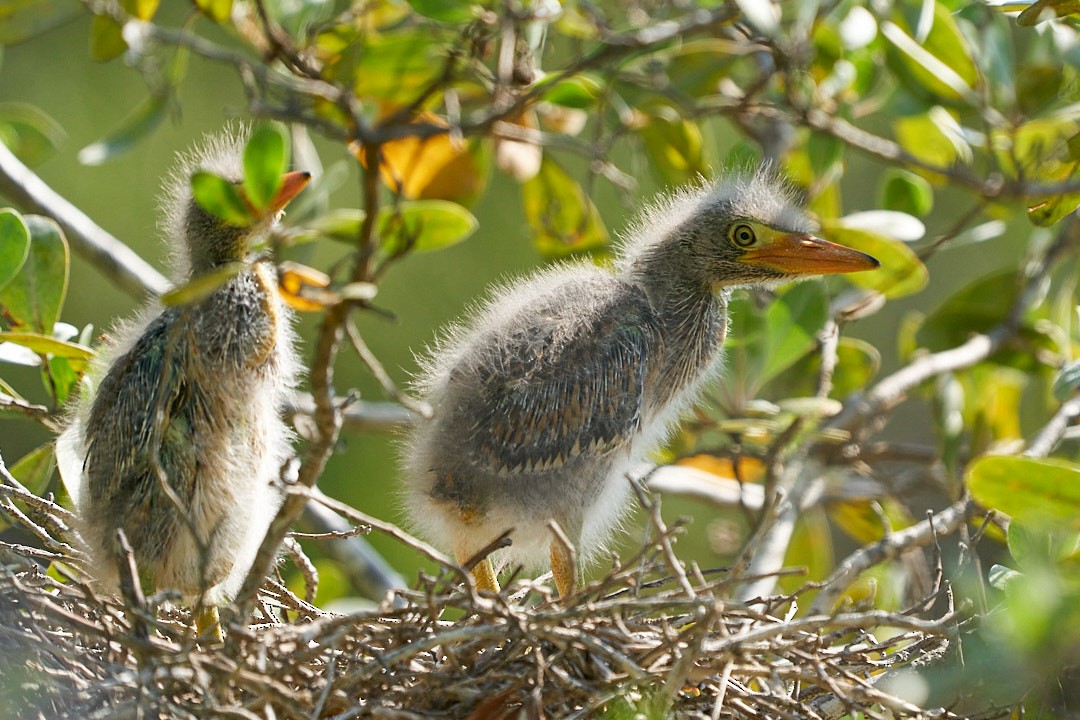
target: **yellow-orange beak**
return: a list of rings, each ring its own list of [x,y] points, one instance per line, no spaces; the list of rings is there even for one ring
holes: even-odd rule
[[[792,276],[846,273],[874,269],[880,266],[879,262],[871,256],[856,250],[821,239],[806,233],[788,233],[779,235],[761,246],[750,249],[741,256],[740,262],[767,268]]]
[[[309,183],[311,176],[310,172],[300,171],[293,171],[285,174],[282,178],[282,185],[278,192],[271,201],[267,208],[267,213],[276,213],[282,209]]]

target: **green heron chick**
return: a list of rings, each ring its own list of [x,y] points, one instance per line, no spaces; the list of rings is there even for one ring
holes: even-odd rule
[[[414,525],[465,563],[509,530],[512,546],[500,551],[501,559],[535,567],[549,561],[560,596],[569,593],[577,577],[570,549],[548,529],[555,520],[584,560],[600,551],[625,512],[630,489],[626,473],[665,440],[680,416],[720,370],[730,294],[735,287],[776,284],[801,277],[873,269],[879,263],[869,255],[813,237],[814,224],[794,201],[791,190],[771,171],[764,168],[754,173],[732,175],[715,185],[682,190],[656,203],[628,230],[612,269],[582,263],[559,265],[502,288],[463,325],[452,328],[423,361],[417,388],[434,409],[434,418],[417,426],[405,444],[406,503]],[[498,590],[493,566],[486,558],[473,569],[478,587]]]
[[[250,263],[207,295],[187,305],[148,308],[138,319],[117,329],[89,375],[98,381],[93,398],[84,398],[57,445],[60,470],[78,511],[80,532],[95,565],[97,580],[109,590],[118,586],[116,532],[122,529],[130,544],[144,587],[176,589],[210,609],[225,602],[238,590],[282,498],[278,479],[293,437],[279,414],[294,386],[299,369],[289,315],[278,294],[275,268],[266,258],[250,258],[253,241],[266,235],[286,204],[308,183],[308,173],[286,173],[279,192],[251,226],[234,226],[206,212],[192,197],[189,180],[195,171],[208,171],[240,183],[244,134],[228,133],[208,138],[202,147],[182,157],[166,184],[162,200],[162,230],[176,257],[177,280],[182,283],[219,271],[234,263]]]

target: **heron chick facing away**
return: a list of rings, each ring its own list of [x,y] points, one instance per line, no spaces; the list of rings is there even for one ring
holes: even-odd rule
[[[577,571],[567,544],[554,538],[548,524],[554,519],[585,560],[602,548],[625,511],[630,489],[626,472],[663,442],[681,415],[719,371],[731,290],[743,286],[772,285],[803,277],[874,269],[879,262],[866,254],[813,237],[814,223],[796,203],[788,186],[769,168],[726,177],[713,185],[685,189],[657,201],[626,233],[612,269],[583,262],[558,265],[498,290],[466,323],[451,329],[422,362],[417,391],[433,406],[434,418],[417,426],[406,441],[403,455],[407,508],[414,525],[464,564],[509,530],[511,542],[498,559],[535,567],[549,561],[561,597],[576,585]],[[479,588],[498,590],[493,564],[486,557],[473,570]]]
[[[290,449],[291,435],[280,414],[296,382],[299,367],[291,327],[291,315],[280,299],[274,267],[267,259],[250,257],[253,242],[267,234],[288,202],[306,185],[308,173],[286,173],[278,192],[248,227],[230,224],[205,211],[191,196],[191,176],[205,170],[240,184],[245,131],[225,131],[179,159],[163,190],[161,229],[176,258],[178,284],[205,276],[237,263],[249,263],[201,299],[173,307],[152,306],[113,332],[89,373],[97,387],[92,397],[83,397],[57,443],[58,465],[77,510],[79,529],[100,585],[110,591],[119,586],[117,530],[127,536],[144,588],[175,589],[209,609],[225,602],[239,589],[282,499],[277,477]]]

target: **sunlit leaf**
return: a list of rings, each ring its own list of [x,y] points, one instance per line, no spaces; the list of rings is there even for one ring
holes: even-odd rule
[[[676,465],[692,467],[720,478],[737,480],[744,483],[758,483],[762,481],[765,475],[765,467],[761,460],[750,456],[739,456],[737,466],[730,457],[720,457],[709,454],[699,454],[679,459]]]
[[[409,102],[419,90],[436,80],[443,71],[445,61],[443,47],[428,33],[418,30],[403,30],[365,37],[355,70],[349,73],[355,81],[354,90],[358,96],[377,99],[382,102],[392,104]]]
[[[57,320],[66,294],[69,268],[69,252],[67,242],[60,228],[52,219],[34,215],[27,215],[23,217],[30,234],[30,245],[28,255],[18,274],[0,289],[0,304],[15,330],[27,330],[50,335]]]
[[[254,222],[255,217],[237,185],[209,172],[201,171],[192,174],[191,181],[193,197],[204,210],[228,223],[238,226],[247,226]]]
[[[668,106],[661,106],[649,113],[648,120],[638,131],[644,142],[644,149],[650,161],[649,167],[663,183],[673,185],[683,184],[703,174],[706,170],[703,155],[703,140],[701,131],[697,124],[680,116],[676,110]]]
[[[169,95],[162,93],[151,95],[144,99],[134,111],[122,121],[121,126],[100,140],[86,146],[79,151],[78,159],[81,164],[92,166],[99,165],[129,150],[139,141],[156,129],[167,115],[172,105]]]
[[[459,243],[471,235],[479,227],[476,218],[465,208],[455,203],[443,200],[419,200],[403,202],[397,207],[385,207],[380,210],[376,223],[376,230],[379,236],[381,251],[391,255],[408,250],[420,252],[440,249]]]
[[[0,212],[0,288],[2,288],[15,277],[23,266],[29,254],[30,242],[29,230],[21,215],[17,212],[9,208],[2,208]]]
[[[43,365],[41,373],[42,381],[47,391],[51,396],[56,406],[62,406],[67,403],[72,389],[76,386],[79,380],[79,374],[85,367],[85,361],[76,360],[64,357],[47,357],[47,371]]]
[[[282,186],[283,176],[287,170],[289,161],[289,145],[284,131],[279,125],[264,124],[257,127],[253,132],[245,147],[243,157],[244,173],[243,186],[246,197],[257,212],[267,208]]]
[[[974,90],[979,82],[979,74],[971,49],[945,4],[934,2],[933,7],[933,23],[921,42],[916,40],[900,17],[896,22],[884,21],[879,28],[893,50],[887,55],[901,78],[907,80],[912,87],[949,102],[963,101],[973,105],[979,102]]]
[[[331,278],[324,273],[304,265],[292,262],[281,263],[278,270],[279,292],[287,304],[300,312],[317,312],[336,302],[338,298],[335,294],[324,290],[331,284]]]
[[[161,0],[120,0],[120,4],[127,13],[138,20],[147,21],[151,20],[156,13]]]
[[[28,349],[35,353],[42,354],[48,354],[69,359],[77,369],[81,369],[94,354],[93,350],[82,345],[58,339],[50,335],[25,331],[0,332],[0,342],[11,343]]]
[[[576,181],[552,160],[545,156],[539,173],[522,186],[523,200],[526,218],[533,231],[533,241],[538,250],[546,256],[559,256],[603,246],[608,242],[608,233],[595,206]]]
[[[469,204],[481,193],[486,183],[486,167],[479,144],[453,139],[448,131],[421,138],[411,134],[380,145],[381,160],[380,176],[384,184],[392,191],[408,199],[443,199]],[[421,113],[414,122],[445,127],[445,121],[431,113]],[[353,145],[352,152],[366,167],[367,159],[362,148]]]
[[[205,14],[214,21],[218,23],[223,23],[230,19],[232,11],[233,0],[194,0],[197,7]]]
[[[0,8],[0,45],[16,44],[27,40],[67,21],[85,10],[79,0],[6,0]]]
[[[745,19],[753,28],[765,36],[772,37],[778,31],[781,14],[780,5],[768,0],[736,0],[736,4],[742,12]]]
[[[930,166],[946,169],[958,161],[969,162],[972,157],[972,150],[964,138],[958,123],[944,108],[936,107],[924,114],[899,118],[892,123],[897,140],[904,150],[917,159]]]
[[[1080,529],[1080,467],[1071,462],[1056,459],[990,455],[978,458],[968,467],[967,486],[975,500],[985,507],[996,509],[1025,524],[1036,526],[1043,523],[1065,528]]]
[[[823,224],[823,232],[829,239],[869,254],[878,259],[882,266],[875,270],[849,274],[846,278],[855,285],[877,291],[890,298],[900,297],[921,291],[928,281],[928,271],[915,253],[903,243],[878,234],[847,227],[838,221],[826,220]]]
[[[60,145],[66,137],[63,129],[55,120],[42,110],[30,104],[19,102],[0,102],[0,141],[26,164],[32,165],[44,159]]]
[[[914,242],[923,238],[925,234],[925,226],[920,220],[906,213],[892,210],[871,210],[853,213],[845,216],[838,221],[847,228],[861,230],[873,233],[904,242]]]
[[[891,531],[903,530],[913,524],[913,519],[902,503],[887,497],[883,497],[874,501],[862,500],[831,502],[828,506],[828,517],[842,530],[861,546],[880,541],[884,537],[886,528],[882,521],[882,515],[887,519]]]

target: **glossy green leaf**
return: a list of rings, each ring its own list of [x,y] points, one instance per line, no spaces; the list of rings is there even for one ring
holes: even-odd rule
[[[282,179],[288,167],[289,159],[289,145],[284,129],[278,125],[266,124],[256,127],[245,147],[243,156],[244,176],[243,184],[247,199],[257,212],[266,209],[282,186]]]
[[[824,580],[834,568],[834,559],[832,535],[827,516],[819,506],[800,513],[793,532],[784,561],[785,567],[801,567],[806,569],[806,574],[789,575],[779,579],[779,586],[787,591],[793,591],[804,586],[808,580]],[[809,606],[815,593],[811,591],[799,597],[801,602]]]
[[[26,348],[38,354],[46,354],[69,359],[77,369],[81,369],[94,354],[93,350],[83,345],[61,340],[50,335],[26,331],[0,332],[0,342],[9,342]]]
[[[988,581],[991,586],[999,590],[1006,590],[1012,583],[1023,580],[1023,574],[1006,566],[998,564],[993,564],[988,572]]]
[[[916,217],[924,217],[932,210],[934,199],[933,188],[925,178],[903,169],[890,168],[883,176],[880,193],[880,204],[885,209],[907,213]]]
[[[467,209],[453,202],[442,200],[418,200],[402,202],[397,208],[386,207],[381,209],[375,223],[380,240],[380,249],[385,253],[393,255],[408,250],[421,252],[444,248],[459,243],[471,235],[478,227],[478,221]]]
[[[387,103],[410,102],[417,92],[438,78],[446,62],[442,45],[428,32],[408,30],[389,33],[364,39],[354,69],[349,62],[341,69],[355,81],[354,90],[358,96],[377,99]]]
[[[1080,467],[1074,463],[1055,459],[992,455],[979,457],[969,467],[966,478],[968,488],[975,500],[982,505],[1005,513],[1015,520],[1030,526],[1042,524],[1080,530]]]
[[[111,17],[106,15],[95,15],[91,21],[89,37],[89,52],[91,59],[101,62],[109,61],[123,54],[127,48],[126,41],[122,38],[122,26]]]
[[[922,222],[910,214],[893,210],[868,210],[850,214],[840,218],[838,222],[848,229],[862,230],[906,243],[916,242],[925,236],[926,228]]]
[[[855,285],[880,292],[888,298],[895,298],[916,293],[926,286],[929,275],[925,266],[914,252],[903,243],[869,231],[846,227],[837,221],[825,221],[823,225],[823,233],[828,239],[867,253],[878,259],[882,266],[875,270],[848,274],[846,278]]]
[[[963,136],[959,125],[944,108],[936,107],[924,114],[905,117],[894,120],[893,126],[897,141],[903,149],[917,159],[930,166],[946,169],[958,161],[969,162],[972,156],[971,148]]]
[[[25,163],[31,165],[41,161],[54,151],[64,140],[66,136],[61,126],[50,116],[35,106],[20,102],[0,102],[0,141]]]
[[[703,155],[703,140],[701,132],[697,124],[680,116],[673,108],[665,106],[658,109],[650,116],[648,122],[638,131],[643,141],[646,154],[650,161],[649,166],[663,183],[670,185],[680,185],[696,178],[706,171]]]
[[[161,296],[161,303],[166,306],[176,306],[193,304],[207,297],[231,279],[248,268],[248,264],[236,262],[222,266],[211,272],[202,274],[180,287],[173,289]]]
[[[1065,193],[1035,203],[1028,208],[1028,218],[1035,225],[1041,227],[1051,227],[1073,213],[1080,205],[1080,193]]]
[[[85,368],[85,362],[62,357],[49,357],[47,361],[47,373],[45,367],[42,367],[41,375],[43,384],[50,395],[55,406],[62,407],[67,403],[72,390],[79,382],[79,372]]]
[[[233,5],[233,0],[194,0],[195,4],[201,11],[215,22],[220,23],[224,23],[230,19]]]
[[[28,40],[69,20],[84,11],[83,5],[77,0],[5,0],[0,6],[0,45],[16,44]]]
[[[0,212],[0,288],[2,288],[15,277],[23,266],[29,254],[30,240],[29,230],[21,215],[16,211],[9,208],[2,208]]]
[[[828,300],[822,286],[817,283],[801,283],[790,286],[771,304],[766,312],[762,340],[755,354],[760,362],[760,381],[765,382],[792,365],[816,345],[816,336],[824,324],[828,314]]]
[[[204,210],[228,223],[238,226],[248,226],[256,219],[237,185],[209,172],[197,172],[192,175],[191,181],[193,197]]]
[[[29,452],[14,464],[8,468],[11,475],[30,491],[39,495],[45,491],[56,465],[56,461],[53,442],[48,442]]]
[[[582,74],[557,82],[543,92],[543,99],[548,102],[565,107],[580,109],[588,109],[594,107],[602,89],[600,82],[594,77]]]
[[[896,22],[886,21],[880,25],[881,32],[888,42],[891,51],[887,56],[901,78],[907,80],[910,86],[947,102],[964,102],[977,105],[978,99],[974,89],[979,83],[979,72],[971,49],[947,7],[943,3],[934,2],[932,23],[920,42],[913,35],[901,17]]]
[[[25,215],[24,220],[30,234],[29,254],[19,273],[0,290],[0,304],[11,321],[13,329],[34,331],[51,336],[66,294],[69,268],[69,254],[68,245],[59,226],[52,219],[34,215]]]
[[[600,247],[608,243],[608,234],[596,208],[577,182],[566,173],[558,164],[545,154],[539,173],[522,185],[524,210],[528,222],[533,231],[533,242],[539,252],[550,257],[564,256],[571,253]]]
[[[169,94],[153,94],[144,99],[135,110],[122,121],[119,127],[101,139],[82,148],[78,154],[79,163],[90,166],[99,165],[129,150],[140,140],[147,136],[156,129],[168,114],[172,105]]]
[[[1062,403],[1076,395],[1080,387],[1080,360],[1076,360],[1062,368],[1053,385],[1053,396]]]

